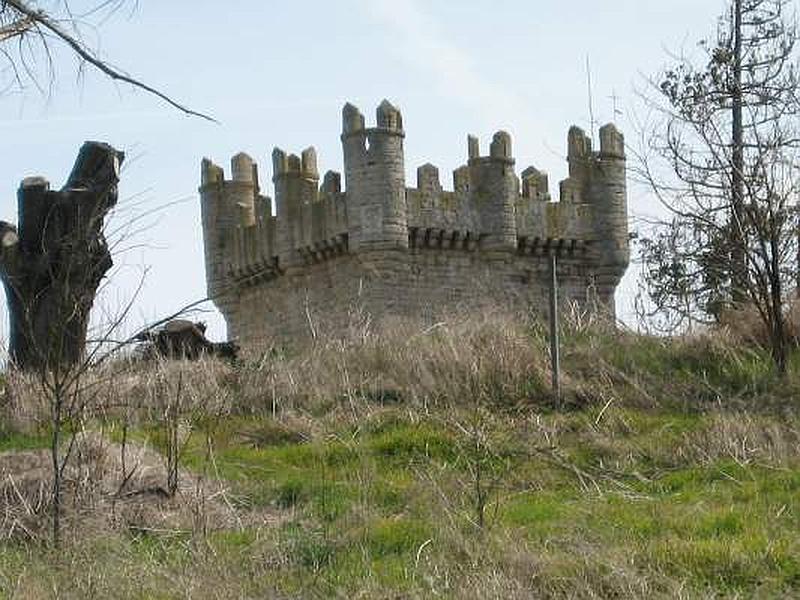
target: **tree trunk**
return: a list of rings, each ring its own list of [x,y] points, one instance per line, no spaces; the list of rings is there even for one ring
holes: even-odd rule
[[[735,0],[733,10],[734,41],[732,107],[732,124],[731,175],[732,197],[730,230],[731,238],[731,297],[735,306],[739,306],[747,300],[747,264],[746,251],[747,237],[744,231],[744,167],[742,69],[742,0]]]
[[[57,365],[72,365],[84,356],[89,313],[100,281],[113,264],[103,232],[104,219],[110,208],[116,204],[120,165],[125,156],[109,145],[97,142],[86,142],[81,148],[67,183],[60,191],[51,191],[47,180],[37,177],[23,180],[18,193],[18,228],[0,220],[0,273],[8,302],[10,326],[10,359],[16,367],[24,369],[52,368]]]
[[[779,239],[779,234],[782,224],[776,226],[773,219],[769,231],[774,232],[770,237],[770,251],[771,259],[768,272],[769,282],[769,301],[772,308],[772,325],[770,335],[772,350],[772,355],[779,374],[782,376],[786,375],[789,344],[789,339],[784,311],[785,305],[783,291],[783,282],[781,274]]]

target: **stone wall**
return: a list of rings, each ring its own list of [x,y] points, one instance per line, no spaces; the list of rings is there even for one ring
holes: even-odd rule
[[[377,127],[367,128],[361,112],[349,103],[343,109],[344,192],[339,173],[327,172],[320,187],[316,155],[312,147],[299,156],[273,151],[273,180],[275,187],[275,216],[271,199],[261,194],[257,167],[251,158],[241,153],[232,159],[232,179],[226,180],[222,169],[205,158],[202,165],[201,194],[208,291],[226,319],[229,337],[254,350],[272,343],[297,343],[316,335],[336,334],[369,322],[376,327],[395,318],[418,320],[421,325],[432,323],[449,312],[507,305],[546,310],[549,255],[559,255],[559,282],[562,301],[614,311],[614,292],[629,260],[625,175],[624,138],[611,124],[600,129],[600,151],[592,151],[590,139],[578,128],[569,129],[568,142],[569,178],[560,183],[560,202],[550,202],[547,174],[531,167],[516,176],[510,136],[502,131],[494,135],[487,156],[481,156],[478,139],[468,137],[468,162],[453,173],[453,191],[444,190],[436,167],[427,163],[417,170],[417,187],[406,188],[403,149],[404,132],[401,113],[385,100],[377,109]]]

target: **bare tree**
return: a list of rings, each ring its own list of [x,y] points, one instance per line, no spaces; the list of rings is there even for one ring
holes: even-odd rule
[[[117,200],[116,186],[122,154],[103,144],[94,143],[84,145],[68,182],[60,192],[49,191],[49,183],[39,177],[23,180],[18,199],[19,231],[8,223],[0,222],[0,275],[6,288],[11,324],[10,352],[13,363],[22,368],[52,367],[55,361],[77,362],[84,349],[88,316],[98,284],[113,263],[102,232],[104,216]],[[52,57],[60,46],[78,59],[82,69],[86,64],[110,78],[145,90],[185,113],[209,119],[206,115],[192,111],[160,91],[124,73],[101,58],[84,40],[84,30],[128,4],[128,0],[67,1],[0,0],[0,65],[4,59],[13,81],[23,86],[27,80],[36,83],[43,67],[52,75]],[[63,335],[53,333],[59,327],[66,327]],[[61,348],[51,347],[57,341]]]
[[[113,263],[102,229],[107,212],[117,203],[117,185],[123,154],[105,144],[90,142],[82,147],[70,177],[61,191],[51,191],[47,181],[40,177],[24,179],[19,190],[19,227],[0,221],[0,277],[3,281],[9,308],[10,332],[10,359],[15,366],[25,369],[50,369],[60,364],[70,365],[80,361],[84,355],[89,314],[100,282]]]
[[[124,156],[109,145],[91,142],[83,146],[68,181],[60,191],[51,191],[46,180],[37,177],[24,180],[19,190],[18,227],[0,221],[0,273],[6,292],[10,316],[10,355],[12,363],[36,379],[50,410],[52,470],[52,531],[55,545],[60,541],[63,477],[87,403],[87,385],[82,378],[95,362],[103,340],[87,353],[86,337],[89,315],[99,284],[113,263],[103,231],[106,214],[116,204],[119,168]],[[54,55],[61,50],[77,58],[80,70],[89,67],[114,80],[146,91],[184,113],[213,121],[210,116],[191,110],[163,92],[113,66],[88,43],[86,33],[129,0],[49,0],[0,0],[0,75],[6,78],[0,92],[32,83],[41,89],[42,76],[54,80]],[[103,334],[107,342],[130,307]]]
[[[51,494],[52,538],[55,545],[60,544],[64,501],[65,475],[75,460],[76,441],[83,430],[88,409],[95,405],[99,388],[110,385],[126,366],[126,362],[105,360],[126,346],[125,342],[114,342],[131,309],[136,295],[118,311],[106,315],[87,342],[87,326],[99,285],[112,264],[110,247],[121,243],[129,235],[126,230],[112,232],[110,244],[106,239],[107,215],[117,203],[117,183],[122,154],[106,144],[88,142],[82,148],[68,182],[61,191],[50,191],[42,178],[26,179],[20,189],[20,211],[19,228],[0,221],[0,269],[10,309],[11,334],[10,359],[18,372],[12,379],[26,381],[38,390],[43,404],[49,411],[50,447],[52,478]],[[170,489],[174,489],[177,465],[177,457],[170,464]],[[197,303],[193,303],[175,314],[179,317]],[[123,472],[123,484],[132,474]],[[100,371],[94,367],[105,362]],[[180,400],[180,384],[176,401]]]
[[[5,288],[9,309],[10,331],[10,359],[13,365],[35,381],[50,412],[52,475],[52,532],[55,545],[60,541],[64,473],[71,456],[89,395],[83,377],[91,366],[101,343],[87,353],[86,338],[89,315],[100,282],[113,263],[103,230],[106,216],[117,202],[117,184],[123,155],[107,144],[87,142],[81,149],[67,183],[61,191],[51,191],[46,180],[37,177],[24,180],[19,191],[19,227],[0,221],[0,274]],[[122,316],[107,327],[107,335],[111,335],[121,322]]]
[[[773,358],[780,372],[785,370],[788,339],[785,317],[787,294],[797,275],[797,203],[800,139],[797,67],[795,49],[797,33],[794,17],[788,14],[788,0],[733,0],[719,22],[717,39],[699,43],[704,59],[699,63],[683,57],[653,80],[651,91],[643,95],[651,115],[642,128],[638,172],[669,211],[669,218],[657,223],[652,234],[641,241],[645,285],[657,311],[671,329],[694,321],[717,322],[726,311],[754,306],[766,330]]]
[[[11,77],[6,86],[15,84],[21,86],[31,82],[40,87],[40,79],[44,70],[52,80],[53,73],[53,57],[58,50],[62,49],[76,57],[82,70],[86,65],[96,70],[112,80],[131,85],[157,97],[171,106],[186,114],[214,121],[211,116],[192,110],[156,88],[126,73],[103,58],[86,41],[85,32],[94,28],[96,22],[102,22],[111,14],[127,5],[130,0],[99,0],[71,2],[67,0],[52,0],[44,2],[35,2],[31,0],[0,0],[0,64],[6,63],[3,71]]]

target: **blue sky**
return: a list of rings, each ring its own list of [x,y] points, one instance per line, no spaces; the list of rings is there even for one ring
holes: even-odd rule
[[[104,140],[128,152],[120,197],[132,208],[117,217],[120,224],[132,213],[176,203],[137,224],[145,225],[116,257],[117,267],[98,306],[113,312],[129,300],[146,270],[129,324],[132,329],[206,295],[197,191],[200,160],[204,155],[225,166],[233,154],[244,150],[258,161],[265,191],[272,197],[269,155],[275,145],[294,152],[313,144],[318,152],[320,170],[341,170],[340,110],[350,100],[369,115],[385,96],[402,110],[406,132],[407,183],[413,185],[417,166],[429,161],[439,166],[445,186],[450,187],[450,172],[465,161],[467,133],[478,134],[485,149],[492,132],[503,128],[512,134],[518,171],[532,164],[549,172],[553,194],[565,173],[565,134],[572,123],[589,129],[586,59],[590,59],[595,119],[600,124],[614,119],[631,140],[631,112],[637,109],[636,89],[668,62],[667,51],[692,50],[697,39],[711,34],[723,0],[494,1],[454,0],[339,0],[298,2],[182,0],[140,0],[135,12],[120,12],[91,34],[104,58],[195,109],[213,114],[219,125],[186,117],[150,96],[110,82],[88,70],[77,78],[75,62],[64,52],[56,55],[56,82],[46,95],[32,88],[0,94],[0,138],[4,155],[0,168],[0,218],[16,222],[16,188],[23,177],[40,173],[60,187],[83,140]],[[631,185],[629,202],[633,217],[653,210],[653,200],[641,189]],[[629,314],[634,277],[628,277],[617,298],[622,315]],[[224,337],[221,318],[209,313],[212,337]],[[621,113],[614,118],[612,95]]]

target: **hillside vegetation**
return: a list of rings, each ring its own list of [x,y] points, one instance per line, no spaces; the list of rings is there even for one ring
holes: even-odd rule
[[[13,376],[6,384],[0,452],[0,596],[8,598],[644,598],[797,597],[800,593],[800,423],[797,410],[800,373],[794,361],[786,378],[775,378],[769,356],[724,331],[675,339],[654,338],[575,321],[567,327],[563,349],[565,401],[557,410],[550,397],[546,336],[538,325],[495,317],[451,320],[424,331],[401,327],[378,336],[355,330],[347,340],[320,340],[302,353],[276,349],[237,365],[214,362],[114,363],[87,375],[89,404],[84,418],[70,425],[77,433],[68,472],[65,542],[57,551],[48,544],[48,413],[35,382]],[[167,473],[178,462],[178,487],[172,496]]]

